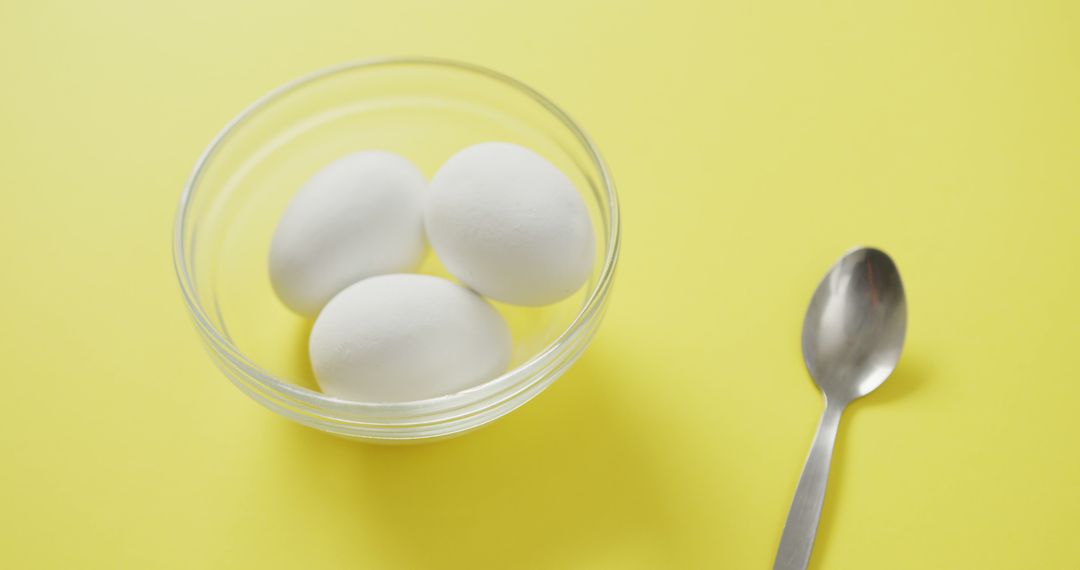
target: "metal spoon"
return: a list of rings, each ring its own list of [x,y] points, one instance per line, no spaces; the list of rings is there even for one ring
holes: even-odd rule
[[[807,309],[802,334],[802,348],[807,369],[825,397],[825,408],[786,520],[773,570],[804,570],[808,565],[822,508],[832,453],[841,414],[848,403],[875,390],[894,370],[900,356],[906,329],[906,301],[900,277],[894,262],[882,251],[871,248],[859,248],[849,252],[833,266],[818,286]]]

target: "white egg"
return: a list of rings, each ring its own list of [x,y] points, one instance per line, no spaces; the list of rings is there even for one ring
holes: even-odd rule
[[[582,198],[565,174],[537,153],[515,144],[490,142],[468,147],[450,158],[432,178],[425,210],[425,225],[432,248],[450,273],[476,291],[493,299],[513,304],[537,306],[561,300],[578,290],[591,274],[595,253],[595,242],[590,219]]]
[[[511,338],[507,324],[494,308],[473,292],[445,279],[419,274],[395,274],[372,277],[350,286],[333,298],[320,313],[311,332],[309,350],[313,371],[322,390],[332,396],[364,402],[399,402],[430,398],[450,394],[478,385],[503,373],[508,366],[511,353]]]
[[[274,290],[285,305],[301,315],[314,316],[337,292],[362,279],[379,274],[412,271],[421,263],[426,248],[423,224],[423,200],[427,182],[423,174],[405,158],[388,152],[366,151],[345,156],[333,162],[315,174],[294,196],[278,223],[271,241],[269,257],[269,272]]]

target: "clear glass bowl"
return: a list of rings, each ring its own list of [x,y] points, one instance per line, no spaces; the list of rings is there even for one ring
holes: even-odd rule
[[[231,121],[211,143],[197,163],[180,200],[174,236],[174,262],[184,298],[199,333],[217,366],[246,394],[273,411],[299,423],[345,437],[383,442],[404,442],[451,436],[482,426],[522,405],[556,380],[584,350],[600,324],[611,287],[619,246],[619,213],[615,189],[602,158],[591,140],[563,111],[529,87],[507,76],[473,65],[434,59],[381,59],[342,65],[311,74],[271,91]],[[575,295],[550,307],[526,308],[493,303],[510,324],[515,344],[511,370],[469,390],[427,400],[394,404],[346,401],[318,393],[306,354],[311,322],[289,312],[273,295],[266,269],[269,240],[277,220],[295,190],[320,167],[350,152],[369,149],[394,151],[410,159],[430,177],[444,160],[467,145],[493,140],[515,142],[543,154],[572,179],[589,208],[600,249],[590,281]],[[448,276],[431,253],[420,272]]]

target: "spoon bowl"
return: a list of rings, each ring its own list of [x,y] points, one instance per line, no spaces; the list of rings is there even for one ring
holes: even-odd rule
[[[892,259],[883,251],[872,248],[858,248],[843,256],[830,270],[814,292],[806,313],[802,334],[802,346],[805,363],[811,376],[829,400],[848,402],[869,393],[882,384],[895,368],[899,359],[906,331],[906,300],[899,273]]]

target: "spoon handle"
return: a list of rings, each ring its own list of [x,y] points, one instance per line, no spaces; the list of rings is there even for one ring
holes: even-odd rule
[[[805,570],[808,565],[821,513],[835,440],[844,405],[831,403],[826,398],[826,406],[801,476],[786,520],[774,565],[774,570]]]

